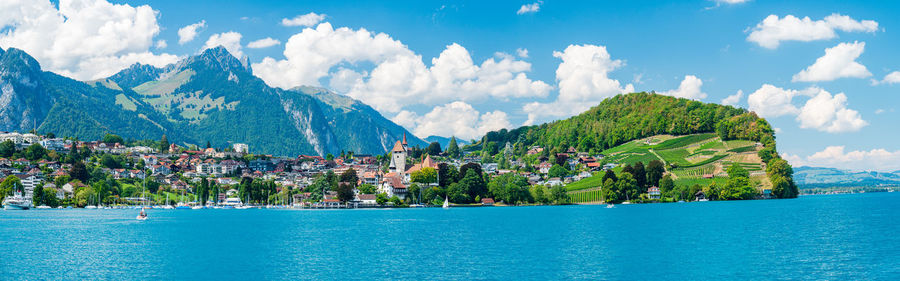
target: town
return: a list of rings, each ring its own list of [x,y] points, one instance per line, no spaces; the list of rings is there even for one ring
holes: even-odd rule
[[[528,205],[535,204],[614,203],[709,200],[705,193],[713,192],[711,199],[751,199],[765,195],[771,191],[758,192],[748,187],[748,180],[734,190],[716,190],[715,183],[707,187],[674,186],[671,176],[659,161],[624,166],[608,162],[603,154],[577,151],[574,147],[551,153],[543,147],[507,143],[501,148],[494,142],[460,147],[454,137],[444,150],[435,142],[424,148],[408,146],[405,134],[385,154],[371,155],[343,151],[339,155],[283,157],[251,153],[249,145],[238,143],[222,148],[175,145],[164,136],[159,140],[126,141],[111,133],[94,142],[30,133],[7,132],[0,134],[0,187],[5,208],[124,208],[128,206],[174,209],[231,208],[353,208],[442,206],[445,201],[456,206]],[[748,174],[736,165],[727,174]],[[516,149],[525,156],[517,157]]]

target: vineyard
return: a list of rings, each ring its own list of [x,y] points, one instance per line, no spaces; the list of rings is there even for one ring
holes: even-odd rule
[[[569,199],[571,203],[577,203],[575,204],[586,203],[598,203],[603,201],[601,191],[598,187],[594,189],[584,190],[568,192]]]

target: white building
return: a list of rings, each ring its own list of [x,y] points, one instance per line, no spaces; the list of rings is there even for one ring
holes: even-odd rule
[[[395,173],[402,175],[406,170],[407,145],[406,136],[404,132],[402,141],[397,141],[394,146],[391,152],[391,161],[389,167],[389,171]]]
[[[246,154],[249,153],[249,147],[247,144],[241,143],[236,143],[232,145],[235,152],[240,153]]]

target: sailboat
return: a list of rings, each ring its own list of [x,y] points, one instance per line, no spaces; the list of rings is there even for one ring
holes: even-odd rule
[[[442,206],[442,208],[447,209],[449,208],[449,202],[447,197],[445,195],[445,200]]]
[[[170,205],[168,200],[169,198],[169,194],[167,191],[166,195],[166,199],[165,204],[163,207],[163,209],[175,209],[174,207]]]
[[[145,200],[142,200],[142,204],[141,210],[139,214],[136,218],[137,220],[142,221],[143,221],[149,218],[143,206],[143,203]],[[145,191],[144,184],[142,181],[142,191],[141,195],[142,199],[143,199],[144,195],[144,189]]]

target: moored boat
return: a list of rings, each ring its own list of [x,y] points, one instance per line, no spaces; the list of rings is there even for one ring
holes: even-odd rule
[[[4,199],[2,203],[4,210],[26,210],[31,209],[32,205],[31,201],[26,198],[20,193],[17,193],[12,196],[9,196]]]

